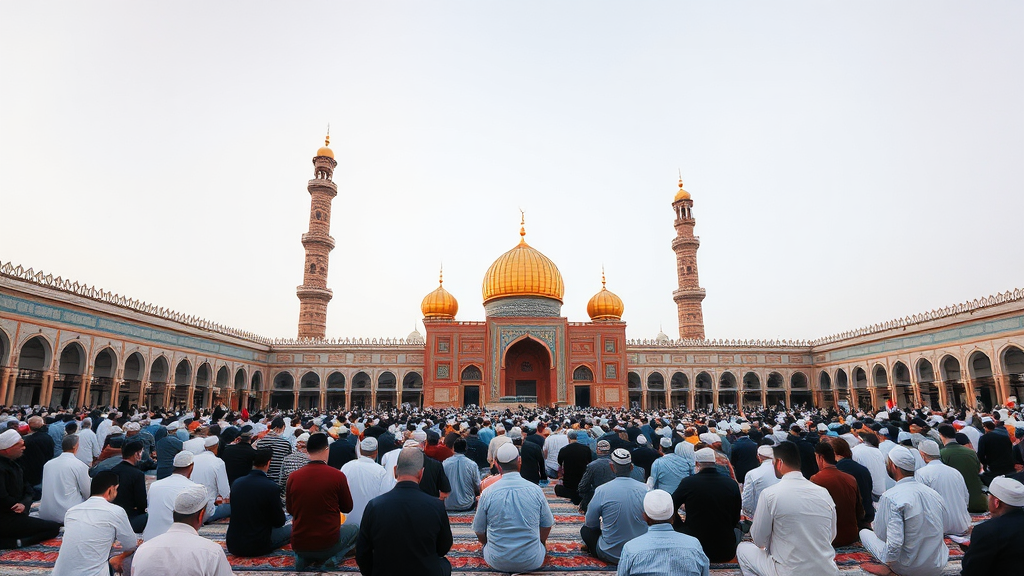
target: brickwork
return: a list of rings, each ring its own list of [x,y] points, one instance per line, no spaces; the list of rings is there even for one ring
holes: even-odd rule
[[[696,254],[700,244],[699,238],[694,235],[695,220],[692,211],[693,203],[688,194],[683,193],[681,179],[679,185],[680,193],[672,205],[675,215],[674,226],[677,234],[671,245],[676,257],[678,288],[673,294],[673,299],[677,305],[679,333],[680,338],[702,340],[705,336],[702,303],[706,292],[700,287],[699,282]]]
[[[324,148],[313,159],[315,178],[309,181],[307,188],[311,198],[309,225],[309,231],[302,236],[302,244],[305,250],[303,282],[297,289],[297,295],[300,301],[300,310],[298,326],[298,338],[303,339],[323,339],[326,334],[327,307],[334,294],[327,286],[329,263],[329,255],[335,246],[335,241],[330,235],[331,202],[337,194],[337,186],[332,180],[333,171],[337,164],[333,157],[322,155]]]

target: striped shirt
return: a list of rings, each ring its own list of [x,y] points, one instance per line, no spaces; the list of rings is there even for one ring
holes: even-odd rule
[[[647,533],[630,540],[623,546],[617,570],[617,576],[660,576],[670,574],[674,576],[709,576],[710,563],[703,551],[700,542],[694,537],[675,532],[670,523],[660,523],[649,526]]]
[[[273,453],[268,472],[268,478],[276,479],[280,477],[281,468],[285,457],[292,453],[292,448],[290,442],[282,436],[271,431],[263,438],[259,442],[257,446],[258,450],[270,449]]]

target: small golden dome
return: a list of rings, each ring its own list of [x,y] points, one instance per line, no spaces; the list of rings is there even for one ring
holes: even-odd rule
[[[488,269],[483,280],[482,292],[484,304],[499,298],[519,296],[529,296],[551,298],[561,303],[564,293],[564,284],[560,273],[554,262],[537,250],[525,243],[525,227],[520,228],[521,241],[517,246],[500,256]]]
[[[691,194],[683,189],[683,182],[680,176],[678,183],[678,191],[674,198],[673,202],[684,200],[691,200]]]
[[[607,289],[604,274],[602,271],[602,289],[589,300],[587,307],[587,312],[591,319],[595,321],[606,320],[620,320],[624,310],[624,305],[622,300],[615,294]]]
[[[328,134],[325,138],[325,145],[319,148],[315,156],[322,157],[328,157],[333,159],[334,155],[333,151],[329,147],[329,131]]]
[[[458,311],[458,304],[456,298],[443,288],[443,272],[439,279],[439,287],[424,297],[421,304],[421,310],[425,318],[453,319]]]

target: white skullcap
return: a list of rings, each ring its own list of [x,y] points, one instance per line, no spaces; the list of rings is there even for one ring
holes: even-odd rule
[[[425,442],[427,439],[427,433],[422,430],[415,430],[412,435],[412,439],[418,442]]]
[[[1005,477],[997,477],[992,480],[989,489],[989,493],[1001,501],[1011,506],[1024,506],[1024,484],[1016,480]]]
[[[508,433],[509,437],[513,439],[522,438],[522,430],[519,426],[511,428]]]
[[[710,445],[721,441],[721,437],[714,433],[709,432],[698,435],[700,442]]]
[[[675,428],[678,431],[685,431],[685,429],[684,425],[680,423],[681,424],[677,424]]]
[[[197,485],[187,487],[175,497],[173,510],[177,513],[187,515],[193,514],[206,507],[209,497],[205,487],[201,485]]]
[[[995,421],[989,416],[985,416],[981,418],[982,423],[986,423],[993,422]]]
[[[180,428],[180,424],[176,421],[174,421],[169,424],[168,423],[167,430],[170,431],[175,431]]]
[[[905,441],[912,440],[910,433],[901,430],[898,434],[897,438],[897,442],[901,443]]]
[[[757,450],[757,454],[762,457],[768,458],[774,460],[774,454],[772,446],[766,445],[760,445]]]
[[[672,439],[667,437],[662,437],[660,441],[661,446],[665,448],[669,448],[672,447]]]
[[[208,436],[204,441],[204,447],[209,448],[215,446],[219,444],[219,438],[216,436]]]
[[[646,445],[648,442],[647,437],[643,434],[642,434],[637,437],[636,442],[639,445]]]
[[[419,443],[417,440],[413,439],[407,439],[403,444],[403,448],[418,447],[419,447]]]
[[[675,509],[671,495],[665,490],[658,489],[647,492],[644,497],[643,504],[645,514],[651,519],[657,521],[664,521],[670,519],[675,512]]]
[[[624,465],[631,464],[631,457],[630,453],[626,450],[622,448],[618,448],[612,451],[611,458],[612,462],[620,465]]]
[[[308,442],[310,435],[309,433],[303,433],[296,438],[296,442]]]
[[[108,432],[108,436],[115,436],[123,433],[123,429],[120,427],[115,425],[110,428]]]
[[[901,446],[895,446],[888,453],[888,459],[897,467],[906,471],[914,471],[916,464],[916,459],[913,454],[908,448]]]
[[[938,445],[934,440],[926,439],[919,442],[918,447],[919,451],[923,454],[934,457],[940,457],[940,449]]]
[[[360,444],[360,450],[365,453],[374,452],[378,450],[378,439],[371,436],[363,439]]]
[[[819,423],[816,428],[817,428],[817,431],[822,432],[826,432],[829,430],[828,429],[827,425],[823,423]]]
[[[690,456],[694,454],[693,445],[685,441],[683,441],[676,444],[674,450],[674,454],[678,456]]]
[[[888,437],[889,433],[889,432],[888,428],[883,426],[878,432],[878,434]]]
[[[176,454],[173,460],[173,466],[176,468],[183,468],[187,467],[193,463],[194,459],[194,454],[187,450],[183,450]]]
[[[496,452],[496,458],[499,463],[509,463],[515,460],[519,457],[519,451],[514,444],[510,442],[506,442],[499,447]]]
[[[703,448],[696,451],[695,454],[695,463],[715,463],[716,459],[715,451],[711,448]]]
[[[349,434],[350,432],[349,428],[345,426],[340,426],[337,431],[339,435]]]
[[[460,430],[465,430],[470,428],[469,424],[465,422],[462,422],[460,425]]]
[[[15,429],[8,429],[0,435],[0,450],[5,450],[10,448],[23,438],[20,433]]]
[[[884,411],[880,412],[878,412],[875,416],[875,420],[889,419],[889,413]]]
[[[141,427],[139,423],[134,421],[132,422],[127,422],[123,430],[128,431],[140,431]]]

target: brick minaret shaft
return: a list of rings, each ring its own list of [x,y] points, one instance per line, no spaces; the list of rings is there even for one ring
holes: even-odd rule
[[[679,189],[672,204],[675,215],[674,225],[677,237],[672,241],[672,248],[676,255],[678,283],[678,289],[673,292],[673,300],[677,303],[678,313],[679,336],[683,339],[704,339],[705,335],[702,308],[702,302],[705,297],[705,291],[699,284],[696,254],[700,244],[699,238],[694,235],[695,222],[692,211],[693,202],[689,193],[683,190],[683,184],[680,178],[678,185]]]
[[[324,338],[326,330],[327,307],[334,294],[327,286],[329,252],[335,248],[335,241],[330,235],[330,220],[332,199],[337,196],[337,186],[332,180],[333,170],[337,164],[330,149],[328,136],[324,147],[320,148],[313,160],[315,169],[314,178],[309,180],[307,189],[312,198],[309,221],[309,231],[302,235],[302,244],[305,250],[304,272],[302,285],[297,287],[297,295],[300,301],[300,309],[298,327],[298,338]]]

